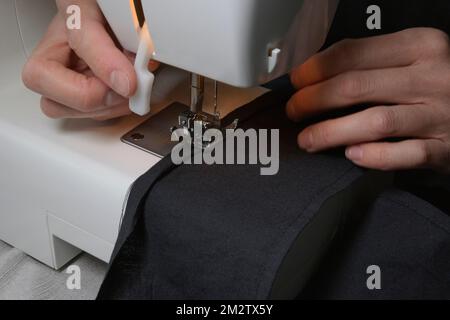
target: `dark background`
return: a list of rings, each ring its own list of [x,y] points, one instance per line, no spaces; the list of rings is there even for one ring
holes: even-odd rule
[[[335,20],[330,33],[327,45],[346,38],[359,38],[363,37],[390,33],[413,27],[434,27],[450,33],[450,0],[348,0],[341,0]],[[366,26],[366,22],[369,15],[365,12],[370,5],[376,5],[380,6],[382,13],[382,30],[368,30]]]

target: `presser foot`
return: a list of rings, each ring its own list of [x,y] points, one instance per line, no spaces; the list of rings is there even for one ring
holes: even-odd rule
[[[176,103],[172,104],[153,116],[143,123],[123,136],[121,140],[127,144],[162,158],[169,155],[174,147],[178,144],[178,141],[171,141],[172,133],[181,128],[191,135],[192,142],[198,141],[202,141],[201,145],[194,145],[194,147],[201,148],[206,148],[214,141],[203,141],[203,137],[204,132],[209,129],[216,129],[222,131],[229,129],[235,130],[238,125],[238,119],[234,120],[231,124],[224,124],[219,115],[213,115],[202,112],[200,113],[192,112],[189,107],[181,103]],[[196,127],[202,130],[195,130]]]
[[[171,128],[171,133],[175,133],[178,129],[182,129],[184,133],[189,134],[192,140],[194,147],[204,149],[208,147],[208,146],[215,141],[205,141],[204,134],[207,130],[211,129],[215,129],[220,131],[224,131],[227,129],[236,129],[238,125],[238,119],[229,125],[224,127],[221,120],[219,115],[217,114],[214,115],[202,112],[200,113],[193,112],[189,110],[186,110],[179,115],[178,125]]]

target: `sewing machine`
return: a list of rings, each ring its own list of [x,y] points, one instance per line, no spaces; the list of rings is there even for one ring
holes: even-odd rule
[[[311,34],[318,33],[317,40],[312,43],[303,43],[303,51],[291,44],[299,41],[297,31],[304,29],[297,21],[303,21],[311,5],[297,0],[285,0],[281,6],[276,0],[229,0],[219,3],[208,0],[197,0],[187,3],[183,0],[141,0],[119,1],[98,0],[99,5],[122,46],[129,51],[136,53],[135,68],[138,80],[138,90],[130,100],[130,107],[133,112],[141,116],[150,113],[154,81],[155,77],[147,68],[150,59],[154,59],[168,65],[190,72],[190,104],[184,107],[177,104],[170,105],[153,118],[124,138],[124,142],[158,155],[167,155],[173,145],[166,135],[158,136],[162,128],[184,129],[192,133],[195,123],[204,128],[222,129],[227,125],[220,122],[224,112],[220,96],[229,96],[219,91],[219,84],[226,84],[233,87],[254,88],[287,73],[302,62],[317,49],[326,33],[323,25],[309,26],[310,34],[303,39],[311,39]],[[324,8],[326,14],[335,10],[336,1],[318,1]],[[137,140],[132,138],[138,136],[141,131],[154,138]],[[213,79],[211,86],[205,85],[207,79]]]
[[[220,116],[249,102],[266,91],[260,85],[285,73],[321,47],[338,1],[321,1],[325,7],[318,11],[298,0],[232,0],[222,1],[200,0],[162,0],[122,1],[100,0],[98,2],[116,36],[124,48],[137,53],[136,66],[139,82],[138,92],[130,104],[137,115],[103,123],[86,120],[51,120],[42,115],[39,106],[39,96],[25,89],[20,78],[22,66],[44,32],[56,9],[53,0],[1,0],[0,5],[0,140],[0,239],[20,249],[40,261],[54,268],[60,268],[82,251],[108,262],[112,252],[129,191],[135,180],[159,161],[168,149],[166,142],[170,140],[170,126],[184,126],[179,117],[183,110],[173,106],[173,102],[186,106],[193,118],[220,126]],[[298,55],[286,40],[294,21],[298,21],[293,34],[318,34],[307,39],[308,46]],[[167,65],[154,75],[142,67],[151,57]],[[166,120],[157,124],[158,115]],[[303,19],[306,26],[299,29]]]

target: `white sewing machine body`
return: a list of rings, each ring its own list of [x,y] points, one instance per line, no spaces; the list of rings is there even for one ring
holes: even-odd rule
[[[0,36],[2,43],[0,47],[0,95],[1,99],[0,116],[0,161],[1,165],[0,174],[1,187],[0,194],[0,238],[51,267],[60,268],[82,250],[90,253],[103,260],[108,261],[116,238],[125,199],[129,188],[135,179],[158,161],[157,157],[130,147],[120,142],[120,136],[139,122],[139,118],[128,118],[111,125],[88,122],[54,121],[43,116],[39,108],[40,97],[24,88],[21,79],[21,70],[28,55],[43,34],[56,9],[53,1],[5,0],[0,2]]]
[[[274,71],[281,54],[288,48],[283,42],[295,17],[303,5],[303,0],[284,0],[280,6],[280,0],[233,0],[221,1],[199,0],[142,0],[143,15],[145,16],[154,46],[154,58],[163,63],[185,70],[237,87],[254,87],[289,71],[291,66],[284,66],[285,70],[279,70],[275,75]],[[136,7],[125,1],[97,0],[122,45],[132,52],[137,52],[139,44],[138,25],[136,21]]]
[[[159,161],[159,157],[123,143],[121,137],[146,119],[133,116],[106,123],[83,120],[50,120],[39,111],[40,97],[24,88],[20,77],[22,68],[28,56],[44,32],[55,11],[54,0],[1,0],[0,5],[0,123],[0,238],[53,268],[60,268],[81,251],[85,251],[102,260],[109,261],[115,243],[128,193],[134,181]],[[280,5],[280,0],[228,0],[223,2],[207,0],[143,0],[142,4],[149,23],[158,60],[176,67],[203,75],[235,86],[252,87],[286,71],[288,66],[280,63],[273,49],[283,49],[282,39],[303,1],[285,0],[287,10],[272,10]],[[139,32],[130,2],[105,0],[99,2],[114,31],[124,47],[136,52],[139,42]],[[188,74],[175,69],[163,68],[157,78],[153,95],[152,115],[174,101],[189,103]],[[226,93],[220,103],[226,111],[249,102],[265,91],[257,87],[244,90],[228,86],[221,86]],[[172,21],[178,21],[175,27],[168,29],[163,26]],[[311,53],[318,49],[323,39],[318,39],[316,46],[309,49]],[[204,35],[199,31],[206,25],[211,27]],[[172,10],[174,4],[179,6],[178,10]],[[275,25],[271,17],[280,23]]]

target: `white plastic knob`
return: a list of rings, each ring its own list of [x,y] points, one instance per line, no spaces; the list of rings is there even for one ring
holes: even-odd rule
[[[140,33],[140,41],[135,62],[135,69],[137,77],[137,89],[135,95],[130,98],[130,110],[134,113],[141,116],[147,115],[151,110],[151,98],[155,77],[153,73],[148,70],[148,65],[153,55],[154,50],[153,45],[148,28],[146,23],[145,23]]]
[[[270,74],[274,71],[276,66],[277,66],[281,53],[281,49],[277,48],[276,48],[272,50],[270,55],[268,59],[268,73]]]

